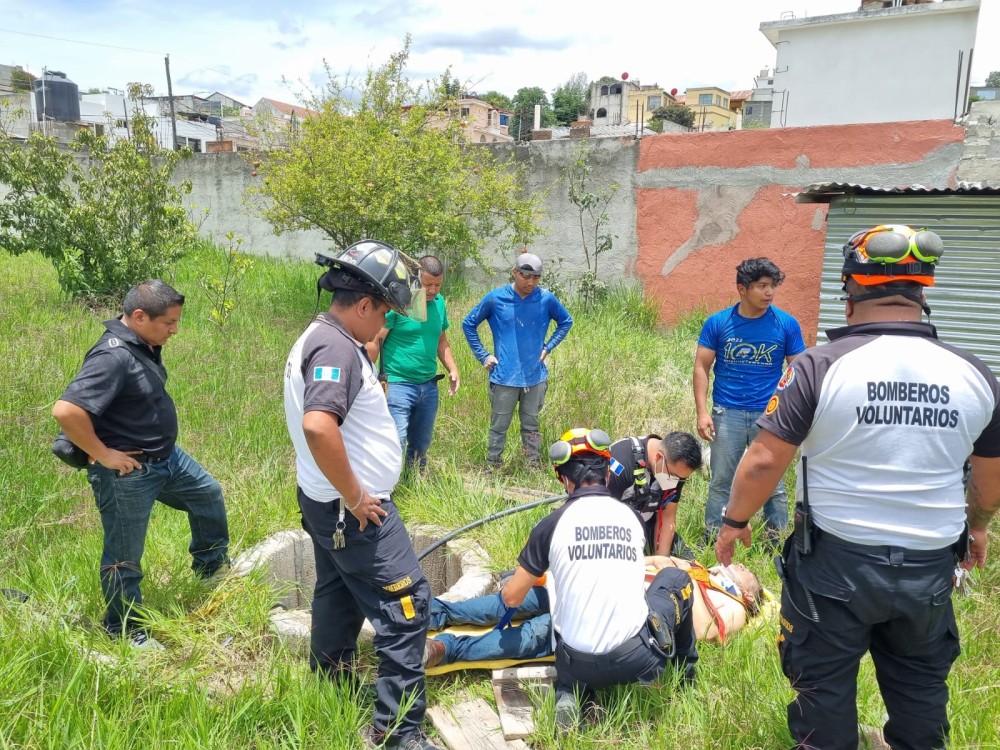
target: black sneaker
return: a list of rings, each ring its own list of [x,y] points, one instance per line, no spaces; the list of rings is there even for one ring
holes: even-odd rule
[[[145,630],[137,629],[128,634],[128,642],[131,647],[136,650],[165,651],[165,647],[158,641],[147,633]]]

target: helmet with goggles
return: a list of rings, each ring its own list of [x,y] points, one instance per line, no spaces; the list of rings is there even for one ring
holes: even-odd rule
[[[944,251],[943,242],[936,233],[925,230],[915,230],[907,225],[878,225],[855,233],[843,247],[844,262],[842,270],[842,281],[852,278],[861,286],[877,286],[909,281],[925,286],[933,286],[935,268]]]
[[[424,292],[419,283],[418,264],[389,243],[366,239],[352,244],[336,257],[320,253],[316,253],[316,263],[328,269],[317,282],[317,289],[333,292],[338,290],[363,292],[384,301],[396,312],[420,320],[425,319],[426,315]]]
[[[553,464],[557,475],[565,476],[576,484],[587,468],[604,469],[611,458],[610,449],[611,439],[605,431],[598,429],[575,428],[565,432],[560,439],[549,447],[549,457]]]

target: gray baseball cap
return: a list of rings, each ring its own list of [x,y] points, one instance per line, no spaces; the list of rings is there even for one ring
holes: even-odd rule
[[[542,260],[538,256],[531,253],[523,253],[517,256],[514,266],[515,269],[525,274],[529,274],[541,277],[543,268]]]

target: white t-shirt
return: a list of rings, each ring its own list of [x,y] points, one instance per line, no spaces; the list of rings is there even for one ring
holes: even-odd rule
[[[361,344],[350,335],[332,315],[324,314],[311,323],[292,348],[286,363],[284,385],[284,400],[287,427],[296,453],[297,482],[308,497],[319,502],[331,502],[341,496],[318,468],[301,427],[304,414],[310,411],[323,411],[336,415],[351,466],[360,484],[373,496],[384,499],[389,497],[399,478],[402,466],[402,453],[396,428],[388,410],[386,399],[375,370]]]
[[[536,577],[551,569],[555,596],[550,603],[554,630],[569,647],[586,653],[599,654],[607,653],[638,633],[649,613],[645,596],[644,533],[639,517],[633,510],[609,495],[606,486],[589,486],[578,489],[566,503],[536,525],[519,557],[519,564]]]

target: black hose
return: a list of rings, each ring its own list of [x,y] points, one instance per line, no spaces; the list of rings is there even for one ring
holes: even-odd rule
[[[484,524],[502,517],[562,500],[568,498],[567,494],[560,494],[529,503],[502,510],[480,519],[449,533],[418,553],[417,560],[421,560],[433,551],[459,535]]]

